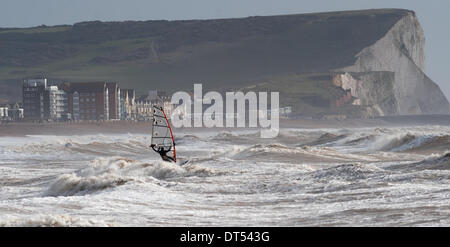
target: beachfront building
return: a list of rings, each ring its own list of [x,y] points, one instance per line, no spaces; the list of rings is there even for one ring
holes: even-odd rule
[[[8,120],[17,121],[23,119],[24,115],[24,111],[20,104],[18,103],[14,104],[9,105],[9,104],[4,105],[0,105],[0,120]]]
[[[70,114],[68,114],[68,106],[67,93],[56,86],[49,86],[47,83],[47,79],[43,78],[44,79],[25,79],[23,83],[23,111],[16,107],[14,111],[14,117],[19,119],[23,116],[26,120],[51,120],[58,121],[70,119]]]
[[[172,101],[166,100],[164,101],[163,102],[163,108],[166,114],[167,118],[171,118],[171,116],[174,110],[175,106],[175,105],[170,102]]]
[[[11,104],[8,110],[8,116],[10,120],[14,121],[18,121],[24,118],[24,110],[22,107],[19,103],[14,103],[16,104]]]
[[[149,90],[147,96],[142,96],[141,99],[148,101],[150,103],[154,104],[158,104],[162,101],[158,94],[158,91],[156,90]]]
[[[153,105],[157,105],[163,107],[167,117],[170,118],[172,112],[174,107],[170,102],[170,99],[165,92],[161,91],[154,90],[150,90],[147,95],[144,95],[138,98],[135,105],[136,113],[136,120],[144,120],[144,121],[148,120],[152,118],[153,110]]]
[[[119,120],[121,115],[120,108],[120,89],[117,83],[113,82],[106,83],[106,85],[108,90],[108,94],[109,114],[109,119]]]
[[[71,119],[71,115],[68,111],[68,103],[67,94],[64,90],[60,90],[57,86],[49,86],[46,90],[44,96],[44,100],[45,98],[46,100],[48,96],[49,108],[49,119],[56,121],[67,120]]]
[[[152,119],[153,109],[152,105],[153,105],[150,101],[140,98],[142,99],[137,100],[135,104],[135,111],[136,119],[142,121],[149,121]]]
[[[118,88],[117,95],[116,94],[116,98],[115,102],[116,101],[115,105],[117,109],[116,110],[116,114],[117,114],[116,118],[117,120],[121,120],[122,119],[121,112],[122,114],[121,105],[121,90],[122,89]]]
[[[147,96],[145,96],[141,97],[141,101],[145,101],[151,105],[155,105],[162,106],[167,117],[170,118],[174,108],[174,106],[171,102],[171,97],[168,96],[166,92],[162,91],[152,90],[150,90]]]
[[[142,96],[145,97],[144,99],[155,105],[158,105],[163,106],[164,102],[169,101],[170,101],[170,97],[168,96],[166,92],[162,91],[153,90],[149,90],[147,96]]]
[[[62,89],[67,93],[68,105],[68,111],[71,115],[73,120],[110,120],[110,100],[108,87],[106,82],[95,82],[85,83],[79,82],[77,83],[69,82],[61,85]]]
[[[40,79],[27,79],[23,80],[23,86],[22,90],[23,100],[24,118],[28,120],[40,120],[45,119],[49,117],[49,105],[48,96],[45,101],[44,97],[47,86],[47,79],[42,78]]]
[[[284,118],[287,119],[291,117],[292,112],[292,108],[291,106],[287,106],[285,107],[280,107],[279,110],[279,116],[280,118]]]
[[[162,102],[160,98],[159,98],[156,90],[150,90],[147,95],[143,95],[137,99],[135,105],[135,109],[136,119],[142,121],[146,121],[151,120],[153,112],[153,105],[160,105]]]
[[[7,120],[9,119],[8,114],[8,110],[9,106],[7,105],[0,105],[0,120]]]

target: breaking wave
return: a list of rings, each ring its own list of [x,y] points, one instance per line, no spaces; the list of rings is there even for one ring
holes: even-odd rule
[[[373,141],[376,148],[376,150],[382,151],[399,152],[411,150],[424,149],[428,146],[432,146],[436,150],[441,144],[441,148],[450,147],[449,142],[450,136],[418,135],[409,133],[401,135],[390,136]]]
[[[342,134],[338,135],[340,134],[327,133],[321,135],[320,137],[315,140],[311,142],[306,144],[306,145],[310,146],[314,146],[326,144],[331,142],[335,142],[339,140],[343,139],[347,137],[347,135]]]
[[[418,162],[399,165],[397,165],[389,167],[389,169],[396,170],[409,170],[407,171],[414,170],[450,170],[450,152],[443,155],[439,156],[432,155],[422,161]]]
[[[110,156],[116,154],[123,155],[131,153],[139,153],[144,150],[148,150],[149,137],[143,136],[130,136],[126,135],[120,136],[114,136],[94,135],[92,136],[78,136],[74,137],[60,136],[33,136],[27,137],[28,139],[14,143],[5,147],[5,150],[17,157],[31,155],[41,156],[44,154],[50,156],[64,154],[75,154],[93,155]]]
[[[277,143],[273,144],[257,144],[241,151],[234,155],[233,158],[240,159],[257,158],[271,160],[290,160],[297,163],[299,160],[320,161],[342,161],[346,162],[358,160],[374,161],[378,160],[373,157],[347,153],[342,153],[332,147],[322,146],[308,146],[294,147]]]
[[[382,171],[377,168],[366,166],[368,165],[357,164],[345,164],[310,172],[303,175],[298,179],[302,180],[306,180],[304,179],[313,180],[327,181],[334,180],[343,180],[351,182],[357,180],[366,179]]]
[[[239,142],[253,140],[260,137],[260,135],[259,131],[246,131],[238,132],[222,131],[217,134],[211,137],[210,140],[215,141],[233,141],[234,143]]]
[[[126,184],[130,182],[141,183],[151,183],[159,185],[159,180],[181,177],[196,176],[207,176],[220,175],[223,173],[193,164],[182,167],[176,164],[160,161],[156,161],[153,163],[146,163],[119,157],[113,158],[100,158],[93,160],[89,167],[70,174],[66,174],[62,175],[53,182],[43,196],[66,196],[83,195],[95,192],[109,188],[112,188]]]
[[[179,137],[175,137],[174,139],[175,143],[179,145],[180,144],[189,143],[187,142],[197,141],[201,139],[201,138],[195,135],[186,135]]]
[[[339,149],[340,150],[350,150],[353,152],[369,151],[398,152],[404,152],[412,150],[444,150],[450,148],[450,136],[437,133],[404,132],[401,131],[397,132],[391,132],[376,130],[374,131],[368,131],[368,133],[360,132],[324,145]]]
[[[0,223],[0,226],[5,227],[114,227],[119,225],[112,223],[108,223],[100,220],[84,219],[76,217],[65,215],[58,215],[54,216],[39,216],[30,218],[28,217],[25,219],[21,218],[9,219]]]

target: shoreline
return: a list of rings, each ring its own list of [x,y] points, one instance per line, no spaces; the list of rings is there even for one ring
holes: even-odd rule
[[[143,134],[151,132],[151,122],[142,122],[124,121],[92,122],[48,122],[44,123],[16,122],[4,123],[0,124],[0,137],[24,137],[28,135],[67,135],[90,134],[117,134],[136,133]],[[446,126],[450,126],[450,115],[425,115],[421,116],[411,116],[383,117],[371,119],[355,119],[333,120],[287,119],[280,119],[280,128],[295,128],[310,129],[333,128],[353,128],[376,127],[395,127],[418,126],[431,125]],[[185,131],[189,129],[193,131],[204,131],[209,129],[219,131],[245,129],[259,129],[257,128],[229,128],[223,127],[221,128],[174,128],[175,131]]]

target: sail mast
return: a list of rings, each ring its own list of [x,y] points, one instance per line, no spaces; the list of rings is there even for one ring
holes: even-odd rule
[[[170,123],[167,118],[167,117],[163,108],[161,107],[162,112],[166,121],[167,121],[167,125],[169,129],[172,141],[173,146],[174,160],[176,163],[176,147],[174,139],[173,134]]]

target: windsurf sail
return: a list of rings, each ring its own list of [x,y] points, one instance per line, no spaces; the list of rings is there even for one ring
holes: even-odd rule
[[[155,105],[153,107],[153,116],[152,133],[151,144],[158,148],[162,147],[166,150],[171,150],[166,154],[171,157],[176,163],[176,151],[174,139],[171,127],[166,115],[162,107]]]

